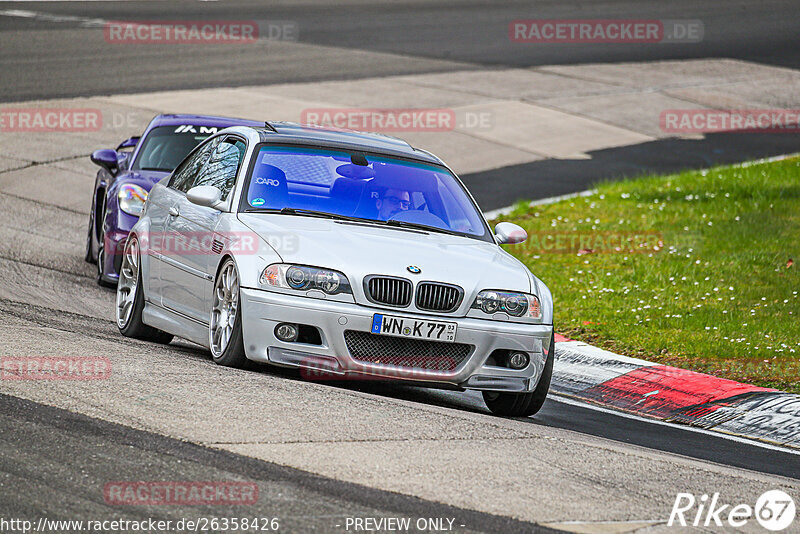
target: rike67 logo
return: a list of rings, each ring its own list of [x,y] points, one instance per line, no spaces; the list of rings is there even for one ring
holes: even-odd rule
[[[757,500],[754,506],[745,503],[735,505],[723,503],[720,499],[720,493],[715,493],[711,496],[704,494],[698,500],[694,495],[687,493],[678,493],[667,524],[670,528],[674,526],[713,527],[732,527],[738,529],[743,527],[753,520],[757,521],[763,528],[773,532],[780,532],[790,527],[794,522],[796,514],[796,508],[794,499],[782,490],[772,490],[764,493]]]

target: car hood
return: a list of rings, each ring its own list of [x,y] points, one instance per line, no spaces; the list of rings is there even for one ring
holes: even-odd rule
[[[527,268],[495,244],[468,238],[432,232],[425,232],[309,217],[275,214],[239,214],[239,219],[275,249],[284,262],[329,268],[341,271],[350,278],[357,300],[364,294],[360,289],[364,276],[377,274],[401,277],[414,281],[436,281],[460,285],[465,291],[465,301],[470,300],[482,289],[500,289],[531,292],[531,283]],[[420,267],[422,273],[412,274],[406,269],[410,266]]]

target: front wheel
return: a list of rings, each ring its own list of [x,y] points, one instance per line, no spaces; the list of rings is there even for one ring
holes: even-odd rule
[[[140,267],[140,259],[138,239],[131,235],[126,244],[117,290],[116,303],[116,317],[118,328],[123,336],[167,344],[173,339],[173,335],[144,324],[142,320],[142,314],[144,307],[144,300],[142,286],[142,275]]]
[[[546,355],[546,361],[542,374],[534,391],[522,394],[502,393],[487,391],[483,391],[483,397],[487,406],[494,415],[513,417],[525,417],[534,415],[540,410],[546,399],[548,393],[552,375],[554,358],[554,335],[551,334],[550,348]]]
[[[243,341],[238,272],[233,259],[226,259],[215,281],[211,314],[209,326],[209,344],[213,361],[217,364],[230,367],[241,368],[245,367],[247,363]]]

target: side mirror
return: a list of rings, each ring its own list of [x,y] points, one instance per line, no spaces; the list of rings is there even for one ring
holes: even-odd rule
[[[103,149],[95,151],[91,154],[90,158],[93,163],[107,169],[110,173],[114,174],[116,172],[118,165],[118,156],[116,151],[111,149]]]
[[[516,224],[508,222],[501,222],[496,225],[495,230],[495,234],[497,239],[500,244],[516,244],[521,243],[527,240],[528,236],[525,230]]]
[[[117,146],[116,150],[118,151],[124,148],[128,148],[135,147],[140,139],[140,136],[134,136],[122,142]]]
[[[201,206],[217,209],[222,204],[220,200],[223,193],[218,188],[211,186],[197,186],[190,189],[187,193],[187,199],[194,204]]]

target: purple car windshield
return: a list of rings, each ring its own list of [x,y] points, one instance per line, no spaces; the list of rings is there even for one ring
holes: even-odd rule
[[[220,128],[192,125],[187,125],[162,126],[153,128],[142,141],[137,157],[132,166],[132,170],[143,170],[172,172],[193,148],[211,135],[217,132]]]
[[[476,206],[457,179],[443,167],[384,156],[317,148],[265,146],[258,152],[251,171],[245,206],[246,210],[304,210],[373,221],[393,221],[486,239],[488,234],[486,225]]]

